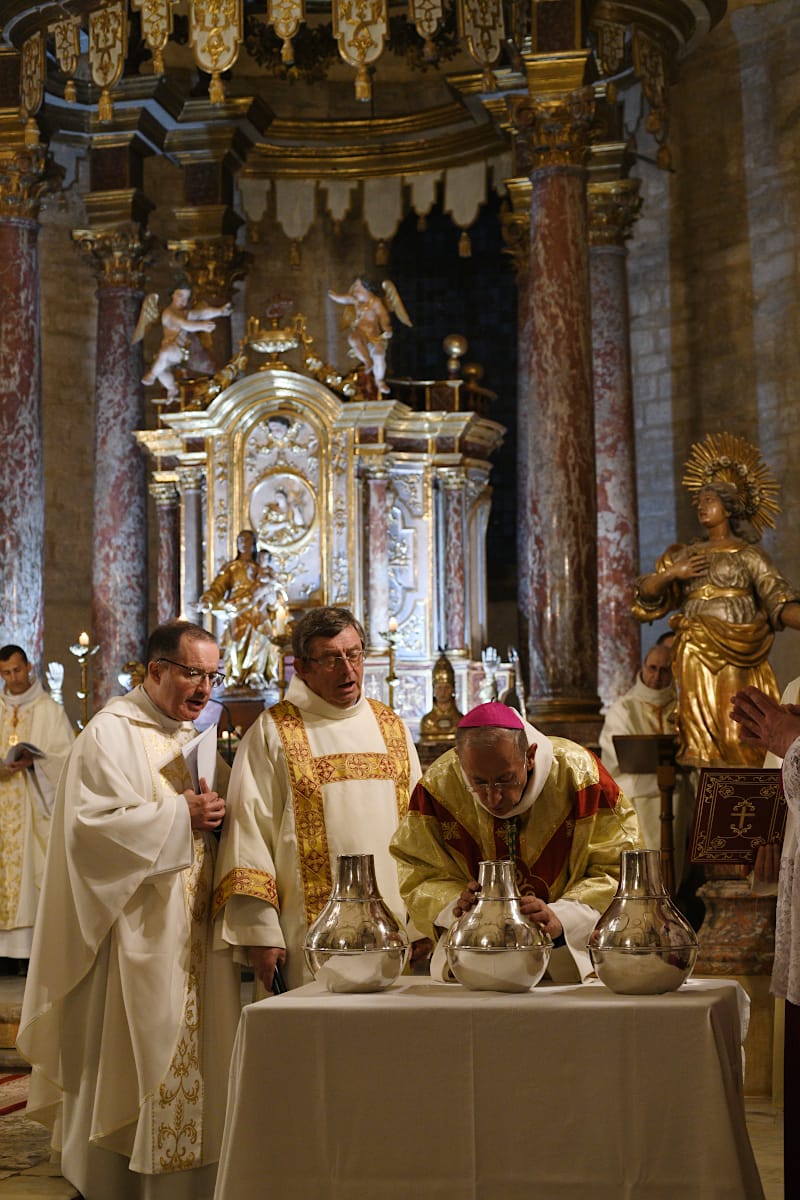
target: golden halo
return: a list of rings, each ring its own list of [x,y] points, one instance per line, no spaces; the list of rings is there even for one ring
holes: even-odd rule
[[[683,485],[693,494],[699,493],[704,487],[725,483],[734,487],[742,502],[745,514],[760,537],[766,527],[775,528],[774,515],[781,511],[776,499],[779,492],[779,486],[761,457],[759,450],[743,439],[727,433],[708,434],[703,442],[693,444],[682,481]]]

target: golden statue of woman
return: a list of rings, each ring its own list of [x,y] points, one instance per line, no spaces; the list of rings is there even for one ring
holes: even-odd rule
[[[245,528],[237,535],[237,557],[224,564],[196,605],[200,612],[214,611],[226,619],[227,625],[220,641],[226,687],[263,690],[274,677],[277,663],[277,649],[271,639],[275,629],[274,619],[279,606],[285,617],[288,609],[287,595],[274,578],[266,551],[257,556],[257,539],[254,531]]]
[[[637,620],[649,622],[677,609],[670,623],[676,635],[672,651],[677,700],[678,762],[688,766],[760,766],[764,750],[743,742],[730,716],[732,695],[751,684],[777,698],[780,692],[768,659],[775,632],[785,627],[800,629],[800,592],[783,578],[767,554],[756,544],[767,526],[774,527],[777,486],[755,446],[724,432],[693,445],[682,482],[692,494],[704,536],[686,545],[671,545],[657,562],[655,571],[637,579],[632,610]]]

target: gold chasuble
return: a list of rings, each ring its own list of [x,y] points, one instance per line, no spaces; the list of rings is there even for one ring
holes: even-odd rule
[[[421,772],[409,730],[389,707],[363,697],[351,708],[341,709],[325,702],[295,676],[284,701],[266,711],[244,736],[235,759],[217,868],[214,902],[218,937],[232,946],[286,946],[287,952],[286,976],[291,987],[310,979],[301,951],[306,930],[321,911],[332,890],[336,858],[341,854],[373,854],[380,893],[400,921],[405,922],[405,908],[400,897],[396,869],[388,848],[391,837],[408,810],[410,792]]]

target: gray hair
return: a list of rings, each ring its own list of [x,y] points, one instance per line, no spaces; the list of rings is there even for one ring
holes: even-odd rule
[[[311,643],[316,637],[331,638],[350,627],[354,628],[360,639],[363,648],[366,642],[366,635],[363,627],[351,611],[345,608],[326,606],[312,609],[294,624],[292,632],[292,650],[295,658],[307,661],[311,656]]]
[[[525,728],[506,728],[498,726],[470,726],[457,728],[455,734],[455,747],[457,753],[468,746],[480,749],[493,749],[504,734],[514,737],[518,751],[525,756],[529,747]]]

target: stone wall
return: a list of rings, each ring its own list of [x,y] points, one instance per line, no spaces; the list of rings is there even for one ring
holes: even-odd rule
[[[781,485],[783,511],[764,544],[788,578],[800,586],[800,475],[795,467],[800,444],[800,413],[795,396],[800,378],[800,299],[798,270],[800,182],[797,172],[800,100],[800,11],[790,3],[741,4],[731,0],[727,17],[681,67],[678,83],[671,89],[673,173],[665,174],[642,160],[637,167],[645,203],[629,254],[642,568],[647,571],[668,543],[693,536],[698,527],[679,479],[691,444],[708,433],[726,430],[757,443]],[[800,672],[800,636],[789,630],[778,637],[772,660],[781,684]],[[643,632],[645,647],[662,626]],[[654,156],[654,149],[639,138],[643,153]]]

